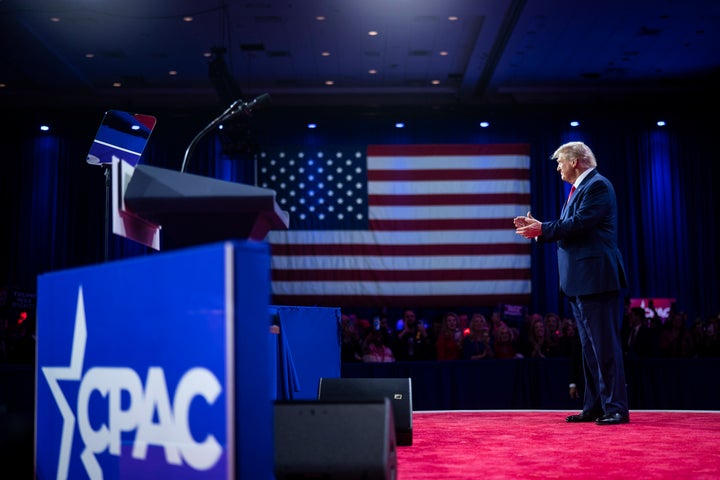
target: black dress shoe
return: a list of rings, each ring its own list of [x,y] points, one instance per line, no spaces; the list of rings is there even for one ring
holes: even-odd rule
[[[621,413],[609,413],[602,416],[598,418],[594,421],[598,425],[615,425],[620,424],[629,423],[629,413]]]
[[[593,422],[600,418],[602,414],[597,414],[590,412],[583,411],[579,414],[566,417],[566,421],[572,423]]]

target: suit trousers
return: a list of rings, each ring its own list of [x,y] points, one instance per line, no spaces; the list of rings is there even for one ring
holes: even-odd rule
[[[571,297],[570,302],[576,320],[578,333],[582,346],[582,360],[585,383],[583,411],[608,414],[615,413],[627,414],[629,409],[627,388],[625,376],[623,352],[620,333],[624,313],[623,299],[619,291]]]

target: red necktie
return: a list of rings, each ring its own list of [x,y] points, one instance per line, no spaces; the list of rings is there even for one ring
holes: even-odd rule
[[[571,188],[570,193],[569,191],[568,201],[569,203],[569,201],[576,189],[575,185],[574,184]]]

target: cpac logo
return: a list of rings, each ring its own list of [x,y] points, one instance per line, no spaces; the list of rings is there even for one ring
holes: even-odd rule
[[[640,307],[644,309],[646,318],[651,318],[656,316],[656,315],[662,319],[668,319],[670,312],[670,306],[666,307],[651,307],[651,303],[646,304],[644,298],[640,303]]]
[[[213,435],[208,435],[200,442],[196,441],[190,431],[189,414],[191,403],[199,397],[210,406],[214,403],[222,391],[222,386],[212,372],[202,367],[191,368],[180,378],[171,403],[163,369],[159,367],[149,367],[144,384],[135,370],[121,367],[93,367],[82,374],[87,334],[82,287],[78,294],[71,360],[68,367],[42,367],[43,372],[63,418],[63,428],[57,474],[58,480],[67,478],[76,423],[85,447],[79,456],[88,475],[91,479],[103,479],[103,471],[95,455],[106,452],[116,456],[121,456],[121,433],[136,431],[131,456],[136,459],[145,460],[149,445],[163,447],[166,463],[173,465],[187,465],[196,470],[208,470],[216,464],[222,455],[222,447]],[[59,384],[60,380],[80,381],[76,409],[77,419]],[[95,407],[107,408],[107,421],[99,425],[92,423],[90,417],[90,403]]]

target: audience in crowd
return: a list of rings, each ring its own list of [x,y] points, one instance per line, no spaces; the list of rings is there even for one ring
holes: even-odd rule
[[[467,313],[458,313],[458,328],[461,332],[463,336],[467,336],[470,331],[469,327],[470,323],[470,319]]]
[[[720,334],[719,330],[720,318],[720,313],[718,316],[714,316],[707,319],[704,329],[703,343],[700,349],[700,357],[720,357]]]
[[[701,345],[697,350],[699,357],[720,357],[720,338],[718,330],[718,326],[720,323],[720,314],[709,317],[703,325],[703,336],[700,340]]]
[[[431,317],[430,325],[427,327],[428,341],[430,347],[429,356],[433,359],[437,357],[436,349],[436,345],[441,333],[443,327],[443,323],[444,319],[442,315],[435,315]]]
[[[381,333],[383,343],[388,346],[392,348],[394,340],[395,331],[392,325],[390,325],[387,314],[383,310],[375,315],[373,322],[373,327]]]
[[[435,358],[433,345],[431,345],[427,330],[425,324],[417,319],[415,310],[411,309],[406,309],[403,314],[402,322],[397,322],[403,326],[396,333],[394,340],[394,352],[396,360],[404,361],[431,360]]]
[[[522,358],[522,354],[518,350],[517,341],[513,329],[503,322],[495,328],[496,333],[493,342],[493,347],[496,359],[505,359]]]
[[[632,313],[639,319],[640,325],[637,329],[636,339],[627,339],[633,345],[629,345],[632,350],[628,351],[628,355],[646,358],[656,358],[660,356],[659,347],[659,340],[662,327],[660,316],[655,316],[646,318],[644,309],[640,307],[636,307],[632,309]]]
[[[702,348],[703,342],[704,344],[705,327],[701,318],[697,317],[693,322],[692,326],[690,330],[690,350],[688,356],[691,358],[697,358],[701,357]]]
[[[385,338],[380,329],[374,329],[369,330],[363,344],[362,353],[362,361],[366,363],[384,363],[395,362],[395,357],[389,345],[385,343]]]
[[[521,345],[520,350],[524,357],[529,358],[546,358],[550,356],[550,349],[546,339],[546,328],[543,316],[539,314],[534,314],[531,318],[527,331],[521,341]]]
[[[493,339],[497,338],[497,330],[500,326],[505,325],[510,329],[511,335],[514,341],[517,342],[520,336],[520,329],[514,324],[510,325],[505,321],[502,313],[498,310],[494,310],[491,314],[490,327],[490,334]]]
[[[435,344],[435,360],[457,360],[461,358],[462,354],[462,346],[463,332],[458,326],[458,315],[453,312],[447,312],[443,317],[443,323],[438,337]]]
[[[472,315],[469,326],[468,334],[463,337],[462,346],[462,359],[469,360],[478,360],[495,357],[491,342],[489,327],[484,315],[477,313]]]
[[[341,320],[340,324],[341,332],[340,338],[341,338],[340,346],[341,362],[345,363],[358,362],[362,361],[362,353],[363,341],[360,336],[355,315],[341,314]]]
[[[497,331],[499,326],[504,323],[503,319],[502,314],[499,310],[493,310],[490,316],[489,326],[490,332],[491,337],[495,338],[497,335]]]
[[[690,333],[685,325],[685,315],[681,312],[672,312],[665,325],[661,331],[659,339],[659,349],[661,357],[674,358],[689,358],[691,350],[691,338]]]
[[[549,356],[559,356],[560,340],[562,337],[560,316],[552,311],[545,314],[544,322],[545,326],[545,343],[547,347]]]
[[[645,309],[638,307],[634,307],[626,317],[627,328],[623,329],[626,332],[622,338],[623,342],[623,348],[628,359],[641,357],[642,358],[650,358],[659,356],[659,347],[660,329],[659,316],[649,320],[645,316]]]
[[[507,317],[497,310],[491,311],[489,319],[479,312],[471,314],[467,329],[460,328],[461,314],[452,312],[431,316],[431,326],[427,327],[425,321],[419,319],[414,309],[406,309],[397,323],[384,313],[371,322],[347,313],[342,315],[341,355],[343,362],[382,361],[509,359],[561,357],[573,358],[581,348],[574,319],[569,317],[562,318],[556,312],[538,313]],[[628,359],[639,358],[696,358],[720,356],[720,334],[718,330],[719,316],[711,316],[705,321],[698,317],[690,324],[685,313],[671,309],[666,320],[661,318],[654,309],[636,307],[632,309],[628,303],[622,329],[623,350]],[[573,383],[579,383],[579,376],[576,370],[570,377],[578,377]]]
[[[577,348],[580,348],[580,342],[574,319],[565,317],[560,322],[560,336],[558,340],[557,356],[566,357],[570,357],[573,355]]]
[[[643,356],[638,353],[638,339],[640,335],[640,329],[648,327],[645,321],[645,310],[639,307],[635,307],[625,314],[623,327],[621,331],[621,339],[624,353],[628,358],[632,358],[636,356]]]
[[[35,346],[36,346],[34,317],[30,317],[25,312],[18,318],[8,318],[4,316],[0,319],[0,363],[25,364],[33,364],[35,361]]]

